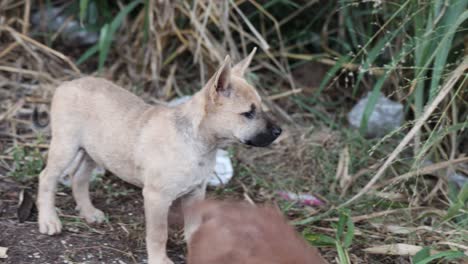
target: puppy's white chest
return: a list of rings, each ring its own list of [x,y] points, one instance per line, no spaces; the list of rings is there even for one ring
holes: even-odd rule
[[[214,172],[215,160],[214,158],[210,159],[201,159],[191,163],[189,166],[190,168],[187,173],[187,174],[180,178],[181,182],[179,182],[180,190],[178,197],[182,196],[191,192],[195,189],[200,187],[204,188],[207,182]]]

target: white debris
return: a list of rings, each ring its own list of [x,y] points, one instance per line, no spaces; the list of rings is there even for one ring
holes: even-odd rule
[[[403,107],[401,103],[393,101],[387,98],[381,93],[373,110],[368,119],[366,134],[367,137],[381,137],[401,126],[404,120]],[[367,96],[359,100],[348,115],[348,121],[352,127],[359,128],[364,114],[365,109],[369,99],[370,93]]]
[[[208,181],[208,185],[213,186],[218,186],[227,184],[229,182],[233,175],[233,168],[231,160],[227,151],[220,149],[218,149],[216,155],[215,173],[214,174]]]
[[[7,253],[8,249],[9,248],[4,247],[0,247],[0,259],[4,259],[8,257]]]

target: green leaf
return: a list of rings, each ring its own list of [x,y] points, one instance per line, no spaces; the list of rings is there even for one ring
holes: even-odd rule
[[[369,94],[367,103],[364,109],[364,110],[359,130],[362,135],[366,134],[367,127],[369,119],[381,94],[381,89],[386,79],[386,76],[380,78],[374,87],[371,93]]]
[[[417,263],[424,260],[425,259],[429,257],[430,257],[430,249],[429,247],[425,247],[416,253],[416,254],[412,259],[413,263]]]
[[[80,0],[80,13],[79,15],[80,19],[80,23],[83,24],[84,19],[86,15],[87,10],[89,2],[89,0]]]
[[[443,218],[446,219],[450,219],[457,215],[459,212],[464,206],[468,199],[468,183],[465,183],[463,187],[458,194],[457,199],[449,208],[447,212],[447,215]]]
[[[99,61],[98,66],[99,72],[103,69],[105,62],[107,59],[111,46],[113,40],[116,32],[120,26],[123,20],[138,4],[142,3],[142,0],[138,1],[135,1],[129,4],[122,9],[112,21],[110,24],[108,23],[103,26],[100,31],[100,36],[98,44],[99,56]],[[89,51],[88,55],[85,59],[89,58],[94,52],[93,46]]]
[[[107,58],[108,53],[110,48],[111,40],[111,36],[109,32],[109,24],[106,24],[101,28],[99,42],[98,41],[99,52],[99,62],[98,67],[99,71],[101,71]]]
[[[457,215],[461,208],[462,209],[464,205],[464,204],[459,201],[456,201],[455,203],[451,205],[447,212],[446,217],[445,215],[444,220],[446,220],[451,219]]]
[[[316,246],[335,246],[336,242],[337,241],[333,238],[329,236],[321,234],[317,234],[307,233],[308,234],[303,234],[304,239],[306,239],[311,245]]]
[[[355,229],[354,224],[351,217],[348,216],[347,219],[347,230],[344,238],[343,245],[346,249],[350,247],[352,243],[352,241],[354,237],[354,233]]]
[[[343,212],[340,212],[338,224],[336,234],[336,239],[339,241],[341,241],[342,236],[344,232],[345,227],[347,220],[347,214]]]
[[[468,202],[468,182],[465,182],[463,186],[458,195],[458,201],[464,204],[467,202]]]
[[[368,98],[368,101],[365,107],[362,119],[361,118],[360,130],[361,134],[365,134],[367,127],[368,121],[374,109],[380,95],[380,92],[384,84],[391,72],[397,68],[399,63],[405,58],[412,49],[410,48],[413,47],[409,45],[403,47],[401,51],[397,54],[390,64],[386,67],[383,75],[379,78],[372,91]]]
[[[451,48],[454,36],[459,25],[467,19],[466,14],[467,13],[465,10],[464,15],[461,14],[465,9],[466,11],[467,1],[463,0],[462,1],[458,0],[459,1],[453,1],[447,6],[447,10],[442,20],[441,25],[437,29],[435,35],[437,41],[442,34],[444,36],[440,42],[439,41],[440,51],[436,53],[432,74],[431,83],[429,97],[430,102],[434,98],[438,91],[439,87],[440,80],[442,79],[443,71],[446,67],[446,63],[448,56],[449,52]],[[457,18],[461,18],[461,22],[457,23]]]
[[[336,248],[338,253],[339,263],[342,264],[349,264],[350,262],[349,263],[348,255],[346,251],[342,246],[339,241],[336,241]]]
[[[99,51],[99,47],[98,44],[96,44],[91,47],[76,61],[76,65],[79,65],[86,61],[88,59]]]
[[[425,258],[417,262],[414,263],[417,264],[425,264],[429,263],[434,260],[439,259],[443,259],[441,258],[448,260],[458,258],[462,258],[465,256],[463,252],[457,251],[446,251],[439,253]]]

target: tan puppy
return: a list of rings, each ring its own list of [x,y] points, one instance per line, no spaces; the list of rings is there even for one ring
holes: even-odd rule
[[[236,141],[255,146],[267,146],[280,135],[281,129],[270,122],[261,110],[261,98],[252,86],[247,83],[243,76],[254,55],[255,50],[247,57],[232,68],[229,56],[207,84],[187,102],[174,108],[148,105],[135,95],[103,79],[87,77],[64,83],[55,92],[51,108],[51,127],[52,135],[46,168],[40,174],[38,195],[39,219],[39,228],[41,233],[52,235],[61,232],[61,223],[56,213],[54,199],[58,178],[72,173],[72,191],[81,215],[89,222],[102,222],[105,214],[93,206],[89,196],[89,180],[93,169],[99,165],[126,181],[143,188],[146,225],[146,239],[150,264],[171,263],[166,254],[168,208],[175,199],[183,196],[183,209],[193,202],[204,198],[206,183],[214,168],[216,148]],[[197,222],[185,217],[185,235],[188,240],[197,226]]]
[[[307,244],[286,221],[278,210],[269,206],[260,206],[256,207],[248,203],[236,202],[204,201],[195,205],[187,211],[192,217],[201,219],[201,223],[188,242],[188,251],[187,264],[194,264],[298,264],[328,264],[321,256],[318,250]]]

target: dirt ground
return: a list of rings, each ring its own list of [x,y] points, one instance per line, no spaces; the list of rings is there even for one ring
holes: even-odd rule
[[[12,264],[77,263],[114,263],[118,264],[131,263],[147,263],[144,239],[144,220],[142,196],[138,189],[115,178],[106,176],[103,180],[105,184],[98,184],[93,188],[92,197],[95,205],[106,213],[109,221],[100,225],[88,225],[81,219],[77,217],[77,213],[74,209],[74,202],[69,188],[60,187],[57,199],[57,206],[60,210],[59,215],[64,226],[63,232],[59,235],[53,236],[43,235],[38,232],[37,219],[37,214],[33,214],[25,223],[19,223],[17,214],[19,190],[24,187],[8,178],[0,178],[0,231],[0,246],[8,248],[8,259],[0,259],[0,263]],[[175,263],[185,263],[185,247],[180,229],[173,228],[168,246],[168,254]],[[35,190],[30,190],[31,194],[35,195]]]

